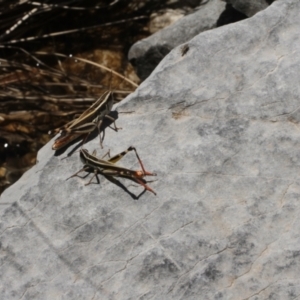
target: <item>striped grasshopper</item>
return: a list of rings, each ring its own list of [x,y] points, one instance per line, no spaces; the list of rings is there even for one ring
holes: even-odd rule
[[[130,179],[136,182],[141,185],[147,190],[151,192],[155,195],[157,194],[146,184],[146,182],[142,177],[149,176],[155,176],[157,174],[146,171],[140,158],[135,148],[131,146],[126,150],[106,160],[103,159],[106,155],[100,159],[95,156],[96,155],[95,151],[91,154],[85,149],[80,149],[80,158],[84,166],[83,168],[68,178],[67,180],[78,175],[81,171],[87,171],[93,168],[94,174],[90,180],[84,185],[89,185],[94,177],[98,177],[98,173],[108,177],[113,181],[115,181],[114,177],[120,177]],[[115,163],[125,156],[128,152],[134,150],[142,170],[138,171],[131,170],[123,167],[117,166]]]
[[[98,128],[99,133],[100,137],[100,144],[102,148],[102,145],[104,134],[101,138],[100,132],[100,128],[104,118],[107,118],[113,120],[114,126],[114,130],[119,131],[117,130],[122,128],[116,127],[115,120],[108,115],[113,105],[113,99],[111,91],[106,91],[94,104],[85,111],[77,118],[69,122],[63,126],[54,130],[49,132],[49,134],[53,133],[57,134],[59,131],[61,135],[57,138],[52,146],[52,150],[57,150],[65,146],[83,134],[87,134],[85,140],[94,129]]]

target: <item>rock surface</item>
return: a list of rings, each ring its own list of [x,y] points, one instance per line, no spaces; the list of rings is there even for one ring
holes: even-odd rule
[[[153,13],[150,18],[149,24],[148,25],[149,31],[152,35],[153,34],[157,32],[174,23],[186,15],[184,10],[177,9],[172,10],[170,9],[166,9],[162,11],[159,11],[159,13]]]
[[[119,113],[118,126],[124,128],[117,133],[107,128],[104,144],[114,155],[132,145],[136,147],[147,170],[158,173],[157,180],[148,184],[158,193],[156,197],[148,191],[137,198],[143,189],[132,185],[128,180],[120,180],[127,190],[118,186],[100,176],[100,184],[83,185],[88,179],[73,178],[67,181],[65,179],[81,168],[77,153],[64,160],[52,153],[50,143],[39,152],[38,163],[0,197],[0,229],[0,299],[257,299],[296,299],[300,294],[300,221],[299,216],[300,180],[300,114],[298,77],[300,72],[300,2],[296,0],[278,0],[262,12],[247,20],[202,33],[190,41],[187,46],[174,49],[159,65],[149,78],[117,108]],[[135,169],[140,169],[133,154],[128,154],[119,164]],[[85,146],[91,151],[100,145],[97,137]]]
[[[210,0],[201,5],[200,8],[196,12],[182,18],[173,24],[134,44],[129,51],[128,57],[129,59],[135,67],[138,75],[142,80],[146,79],[157,65],[164,57],[167,54],[175,47],[191,39],[198,34],[202,32],[216,27],[217,22],[221,14],[225,9],[226,4],[220,0]]]
[[[273,2],[275,0],[223,0],[230,4],[237,10],[243,13],[249,17],[253,16],[253,15],[262,10],[263,10],[268,7],[269,3]]]

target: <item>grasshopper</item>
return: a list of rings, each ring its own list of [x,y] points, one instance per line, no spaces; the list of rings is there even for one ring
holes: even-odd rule
[[[104,118],[108,118],[114,121],[114,130],[122,129],[117,127],[116,128],[115,120],[108,115],[113,105],[113,99],[111,91],[106,91],[94,104],[85,111],[77,118],[69,122],[63,126],[54,130],[48,134],[60,132],[61,135],[56,139],[52,147],[53,150],[57,150],[65,146],[75,139],[84,134],[87,134],[86,138],[96,127],[100,133],[100,128]],[[101,148],[104,135],[104,133],[103,136],[100,135],[100,142]]]
[[[95,157],[95,151],[91,154],[85,149],[80,149],[80,158],[84,166],[83,168],[68,178],[67,180],[78,175],[81,171],[87,171],[90,169],[94,169],[94,174],[88,183],[84,185],[89,185],[94,177],[96,177],[100,174],[110,177],[114,182],[113,177],[120,177],[130,179],[140,184],[147,190],[151,192],[156,195],[156,194],[146,183],[143,177],[148,176],[155,176],[157,174],[146,171],[140,158],[135,148],[131,146],[126,150],[112,157],[108,160],[103,159],[106,155],[102,159]],[[138,171],[132,170],[122,167],[115,165],[120,159],[126,155],[130,151],[135,151],[138,160],[142,170]]]

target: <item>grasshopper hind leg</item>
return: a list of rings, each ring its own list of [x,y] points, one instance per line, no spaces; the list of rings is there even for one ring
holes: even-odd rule
[[[130,148],[129,146],[130,150],[133,150],[134,151],[139,162],[141,167],[144,174],[145,175],[151,176],[155,176],[157,175],[156,173],[152,173],[145,170],[144,166],[137,152],[136,148],[131,146]]]
[[[147,182],[142,179],[138,178],[131,178],[131,179],[144,187],[145,191],[148,190],[146,191],[152,192],[155,196],[157,195],[155,191],[153,190],[146,184]]]

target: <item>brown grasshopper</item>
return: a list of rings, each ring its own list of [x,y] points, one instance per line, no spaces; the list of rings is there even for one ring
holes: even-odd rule
[[[114,130],[122,129],[117,127],[116,128],[115,120],[108,115],[111,110],[114,101],[112,95],[112,91],[106,91],[94,104],[85,111],[77,118],[69,122],[63,126],[54,130],[49,132],[49,134],[56,133],[60,132],[61,135],[56,139],[52,147],[53,150],[57,150],[65,146],[83,134],[87,134],[86,139],[88,135],[97,127],[100,134],[100,128],[104,118],[107,118],[113,120],[114,126]],[[104,135],[100,136],[100,142],[101,148]]]
[[[146,183],[143,177],[148,176],[155,176],[157,174],[146,171],[140,158],[135,148],[131,146],[126,150],[112,157],[108,160],[100,159],[95,156],[95,151],[91,154],[85,149],[80,149],[80,158],[84,166],[83,168],[68,178],[67,180],[78,175],[81,171],[87,171],[90,169],[94,169],[94,174],[88,183],[84,185],[89,185],[94,177],[98,176],[98,173],[108,177],[114,181],[113,177],[120,177],[130,179],[136,182],[141,185],[147,190],[151,192],[156,195],[156,194]],[[138,171],[132,170],[122,167],[115,165],[115,163],[125,156],[128,152],[133,150],[134,151],[141,166],[142,170]]]

